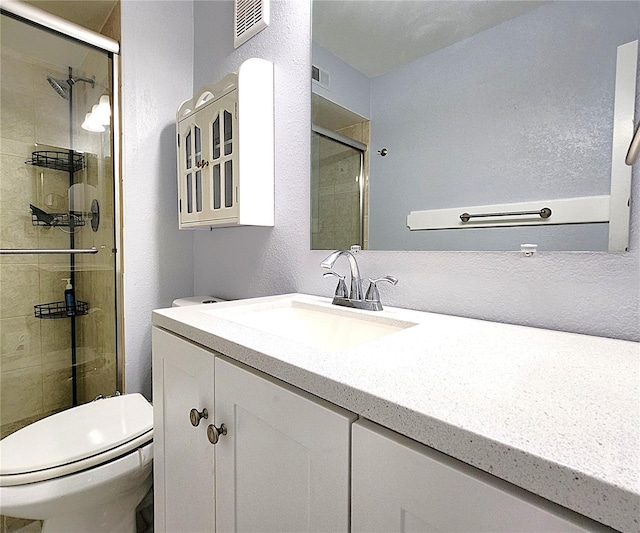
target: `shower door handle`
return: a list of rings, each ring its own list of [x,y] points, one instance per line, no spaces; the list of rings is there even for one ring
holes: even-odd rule
[[[0,255],[29,255],[52,254],[97,254],[99,250],[93,247],[86,249],[0,249]]]

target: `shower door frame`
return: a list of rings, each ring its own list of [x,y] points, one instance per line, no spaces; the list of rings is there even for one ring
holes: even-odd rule
[[[0,0],[0,13],[71,40],[105,53],[111,60],[112,90],[112,121],[111,144],[113,162],[114,222],[115,264],[114,264],[116,315],[115,327],[116,343],[116,391],[125,392],[124,361],[124,296],[123,292],[122,213],[121,149],[120,108],[120,64],[119,59],[120,45],[117,41],[29,5],[13,0]],[[51,253],[53,250],[42,250],[41,253]]]
[[[360,227],[359,236],[361,249],[365,249],[365,212],[365,202],[364,198],[365,192],[365,154],[367,150],[367,145],[361,142],[331,130],[318,125],[312,122],[312,134],[314,133],[345,146],[347,146],[355,150],[359,153],[360,161],[360,169],[358,178],[359,194],[359,217]]]

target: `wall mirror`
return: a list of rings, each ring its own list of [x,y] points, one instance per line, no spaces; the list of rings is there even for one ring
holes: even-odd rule
[[[356,243],[373,250],[520,250],[521,243],[537,244],[540,251],[625,251],[628,245],[631,168],[624,161],[633,135],[640,27],[640,2],[590,2],[366,0],[313,0],[311,249],[339,249]]]

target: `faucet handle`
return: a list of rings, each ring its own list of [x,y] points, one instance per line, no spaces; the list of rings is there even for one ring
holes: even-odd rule
[[[332,276],[338,278],[338,284],[336,288],[334,296],[342,298],[347,298],[348,296],[347,290],[345,282],[345,277],[340,275],[333,271],[330,271],[323,274],[323,277],[330,277]]]
[[[380,302],[379,292],[376,284],[379,282],[387,282],[392,285],[396,285],[398,283],[398,279],[392,276],[384,276],[379,278],[373,279],[369,278],[370,284],[367,291],[365,299],[368,301]]]

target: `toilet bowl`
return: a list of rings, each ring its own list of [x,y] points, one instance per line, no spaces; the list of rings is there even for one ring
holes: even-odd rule
[[[128,394],[104,399],[75,407],[40,420],[0,440],[0,514],[15,517],[43,521],[42,533],[119,532],[133,533],[136,529],[135,510],[152,485],[153,433],[153,409],[141,394]]]

